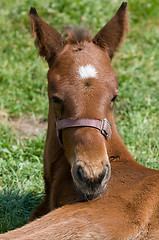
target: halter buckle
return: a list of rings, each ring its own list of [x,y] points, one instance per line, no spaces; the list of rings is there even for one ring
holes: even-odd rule
[[[102,134],[102,136],[103,134],[105,138],[108,139],[110,137],[107,131],[108,127],[107,127],[109,123],[110,128],[111,126],[111,125],[107,119],[105,117],[101,122],[101,126],[100,130]]]

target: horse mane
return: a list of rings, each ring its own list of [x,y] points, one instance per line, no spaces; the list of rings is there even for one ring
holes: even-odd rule
[[[79,45],[86,41],[89,42],[93,39],[92,38],[89,31],[83,28],[69,27],[65,27],[63,30],[64,36],[67,41],[68,44],[75,44]]]

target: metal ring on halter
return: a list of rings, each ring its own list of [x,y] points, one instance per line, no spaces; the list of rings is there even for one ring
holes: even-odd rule
[[[111,131],[111,125],[107,119],[105,117],[101,122],[101,126],[100,130],[101,132],[105,137],[107,139],[110,137],[111,133],[112,132],[108,133],[107,131],[109,130],[106,131],[107,128],[108,130],[107,126],[109,123],[110,129]]]

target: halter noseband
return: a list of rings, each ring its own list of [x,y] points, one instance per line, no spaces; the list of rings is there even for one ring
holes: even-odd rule
[[[56,124],[57,134],[60,141],[61,143],[60,134],[60,130],[68,128],[77,127],[90,127],[98,129],[104,137],[108,140],[110,138],[111,134],[111,125],[107,119],[105,117],[103,120],[91,119],[83,118],[79,118],[81,119],[68,119],[56,120]]]

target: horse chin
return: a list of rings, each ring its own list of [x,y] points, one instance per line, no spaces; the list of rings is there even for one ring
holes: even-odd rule
[[[84,190],[80,188],[75,184],[77,183],[73,184],[75,185],[76,190],[80,197],[80,201],[85,201],[92,200],[103,194],[105,191],[107,184],[105,184],[104,188],[103,186],[100,188],[93,191],[91,190]]]

